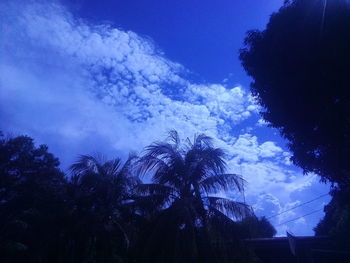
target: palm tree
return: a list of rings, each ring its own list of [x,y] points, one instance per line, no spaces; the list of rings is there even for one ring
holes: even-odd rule
[[[131,199],[131,190],[139,183],[139,179],[132,174],[132,165],[135,158],[131,156],[122,166],[122,162],[119,158],[112,160],[106,161],[101,157],[96,157],[88,155],[82,155],[70,168],[72,173],[70,190],[72,205],[71,203],[72,226],[68,253],[73,258],[70,262],[120,262],[124,256],[129,245],[128,228],[128,223],[126,218],[130,216],[130,212],[127,207]]]
[[[246,204],[214,195],[221,191],[234,190],[243,191],[244,180],[239,175],[226,173],[225,153],[222,149],[213,147],[211,138],[203,134],[194,137],[193,143],[187,138],[185,147],[181,147],[180,139],[176,131],[171,131],[167,142],[156,142],[147,147],[144,154],[138,162],[138,174],[143,175],[152,175],[151,183],[136,186],[140,199],[148,202],[158,213],[157,223],[149,241],[146,249],[152,262],[164,261],[165,255],[167,262],[205,262],[209,259],[205,252],[209,252],[208,242],[213,240],[214,236],[221,236],[218,232],[222,226],[232,223],[231,219],[240,219],[252,214],[252,210]],[[149,246],[156,240],[161,241],[160,247],[153,249]],[[184,250],[188,253],[178,253]]]

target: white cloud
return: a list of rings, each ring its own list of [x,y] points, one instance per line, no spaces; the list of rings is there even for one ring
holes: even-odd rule
[[[282,152],[284,151],[280,148],[281,147],[276,146],[276,144],[270,141],[267,141],[260,145],[260,156],[263,158],[273,157]]]
[[[256,162],[264,158],[274,158],[277,160],[282,156],[280,156],[284,151],[272,141],[266,141],[260,145],[258,142],[258,136],[248,133],[239,135],[237,139],[231,146],[230,150],[230,154],[237,157],[240,161],[252,162]]]
[[[259,128],[260,127],[268,125],[268,121],[267,123],[264,119],[260,118],[257,122],[256,124]]]
[[[250,117],[251,112],[255,111],[255,106],[247,99],[247,95],[241,87],[235,87],[231,89],[227,89],[225,86],[217,84],[203,85],[194,85],[190,85],[186,95],[187,95],[190,102],[196,104],[200,103],[205,105],[211,113],[221,118],[223,118],[227,121],[231,120],[233,124],[236,124],[244,119]]]
[[[280,210],[287,204],[293,201],[292,194],[303,189],[312,187],[313,181],[305,183],[299,171],[292,167],[289,160],[290,154],[286,152],[273,141],[260,142],[252,127],[246,128],[243,134],[233,135],[239,125],[243,125],[244,121],[257,119],[258,107],[253,97],[241,87],[228,87],[223,84],[210,84],[195,83],[186,79],[186,69],[177,63],[169,60],[155,46],[149,39],[142,38],[133,32],[121,30],[105,24],[94,25],[74,17],[62,6],[48,3],[7,1],[0,4],[0,25],[4,30],[0,56],[1,118],[7,124],[0,129],[17,133],[27,133],[41,143],[47,143],[67,166],[77,154],[99,151],[112,155],[126,155],[129,151],[140,150],[152,141],[162,139],[170,129],[177,129],[182,136],[191,136],[196,133],[204,133],[215,138],[217,146],[224,148],[227,152],[230,160],[228,164],[232,171],[242,173],[249,183],[246,193],[258,209],[268,212],[269,204],[275,204],[270,209]],[[262,195],[268,201],[264,203],[259,199]]]
[[[48,116],[41,125],[33,125],[32,132],[36,129],[42,131],[43,124],[57,126],[52,128],[65,137],[82,138],[98,134],[102,136],[110,135],[110,141],[123,136],[127,143],[121,144],[119,148],[125,147],[129,150],[141,147],[150,142],[163,136],[166,131],[175,128],[187,136],[200,132],[205,132],[215,137],[220,133],[219,126],[230,118],[235,123],[250,116],[252,105],[241,87],[227,88],[219,84],[193,84],[180,76],[186,70],[180,65],[166,59],[149,40],[144,39],[132,32],[127,32],[105,25],[90,25],[83,21],[76,19],[62,7],[56,4],[37,4],[33,2],[19,7],[9,4],[2,10],[11,10],[12,15],[3,17],[2,23],[15,30],[7,30],[5,37],[12,40],[3,46],[11,52],[2,55],[6,63],[2,64],[3,71],[11,70],[17,77],[28,75],[16,88],[21,93],[26,95],[15,100],[19,102],[22,98],[25,104],[31,94],[46,101],[50,96],[56,105],[54,109],[40,100],[40,104],[49,109],[46,113],[50,115],[57,113],[63,120],[68,108],[76,111],[64,124],[52,122],[48,124],[48,119],[53,120],[52,116]],[[9,79],[1,78],[2,85],[7,87],[8,96],[13,97],[8,87],[13,86]],[[14,120],[18,111],[14,112],[4,109],[2,114],[12,115]],[[132,132],[123,132],[117,126],[132,127]],[[177,95],[171,94],[175,85]],[[98,110],[105,107],[105,114]],[[17,121],[23,121],[19,115]],[[103,118],[107,123],[100,123]],[[35,69],[27,70],[34,65]],[[21,35],[15,34],[21,30]]]

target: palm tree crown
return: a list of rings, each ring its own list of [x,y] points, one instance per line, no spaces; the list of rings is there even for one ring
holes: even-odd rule
[[[130,218],[131,211],[128,206],[130,202],[133,188],[140,182],[138,177],[134,176],[132,170],[134,157],[130,157],[123,165],[119,158],[107,161],[101,156],[82,155],[70,168],[72,174],[70,188],[71,199],[73,203],[70,207],[74,208],[71,212],[73,222],[77,222],[77,226],[73,223],[71,241],[73,249],[80,251],[81,246],[90,248],[81,254],[73,253],[76,257],[85,262],[95,261],[100,262],[118,262],[119,258],[125,254],[129,245],[129,225],[126,218]],[[74,218],[80,218],[79,223]]]
[[[165,232],[172,232],[167,236],[178,237],[182,235],[183,241],[188,242],[187,248],[191,247],[189,253],[194,257],[185,257],[192,262],[198,261],[199,247],[201,246],[198,241],[213,239],[209,235],[221,228],[232,219],[240,219],[252,214],[252,210],[246,204],[214,195],[221,191],[232,190],[243,191],[244,180],[239,175],[225,173],[226,169],[225,154],[222,149],[213,147],[211,138],[202,134],[195,136],[193,142],[187,138],[185,146],[181,146],[180,139],[176,131],[171,131],[167,142],[156,142],[147,147],[144,155],[138,160],[138,171],[140,175],[152,175],[152,183],[138,185],[136,190],[140,196],[149,201],[149,205],[159,212],[159,218],[156,229],[153,234],[155,240],[165,238]],[[181,246],[177,240],[172,243],[168,240],[169,248]],[[203,236],[198,239],[198,233]]]
[[[211,210],[225,214],[232,218],[242,218],[251,213],[251,209],[245,204],[240,202],[236,202],[226,198],[216,197],[210,195],[221,191],[234,190],[243,191],[244,179],[236,174],[231,174],[225,173],[226,169],[225,154],[222,149],[213,147],[212,138],[202,134],[195,136],[192,143],[187,137],[185,148],[180,146],[180,139],[176,131],[171,131],[169,136],[170,142],[156,142],[147,147],[145,153],[139,160],[139,174],[152,174],[152,184],[143,184],[138,186],[139,193],[157,196],[163,195],[163,208],[169,206],[178,199],[189,199],[194,198],[199,200],[205,210]]]

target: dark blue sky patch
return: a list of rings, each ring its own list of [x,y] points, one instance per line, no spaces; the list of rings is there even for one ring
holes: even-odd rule
[[[69,6],[73,12],[89,21],[100,23],[105,20],[120,28],[133,31],[140,35],[145,35],[152,38],[165,53],[169,59],[176,61],[205,78],[208,82],[220,82],[231,74],[235,80],[246,86],[249,82],[238,60],[238,51],[242,46],[245,32],[250,29],[262,29],[266,25],[270,14],[281,6],[284,0],[266,0],[258,1],[254,0],[236,1],[186,0],[119,0],[115,1],[101,0],[64,0],[63,2]]]

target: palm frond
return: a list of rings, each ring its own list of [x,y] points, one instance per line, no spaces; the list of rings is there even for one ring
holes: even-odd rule
[[[87,172],[93,172],[95,173],[100,169],[101,165],[98,159],[90,155],[80,155],[75,163],[70,166],[70,168],[69,168],[72,173],[77,175],[86,173]]]
[[[241,219],[247,216],[249,216],[253,214],[253,212],[250,206],[244,203],[235,201],[229,199],[218,197],[206,197],[205,199],[209,200],[208,201],[208,206],[212,208],[214,208],[220,211],[230,217],[236,218],[237,219]]]
[[[138,156],[136,154],[132,153],[130,153],[127,160],[126,161],[121,169],[120,168],[120,173],[133,175],[134,173],[133,169],[136,167],[137,159],[138,161]]]
[[[244,187],[245,181],[242,177],[236,174],[217,174],[206,178],[199,183],[199,185],[202,191],[206,192],[207,194],[220,191],[234,190],[238,190],[240,192],[242,191]]]
[[[232,219],[228,217],[228,216],[219,210],[214,207],[210,206],[208,209],[208,212],[209,218],[214,218],[222,224],[230,224],[234,221]]]
[[[193,145],[194,148],[200,148],[207,147],[211,148],[213,145],[213,138],[208,136],[204,134],[197,134],[199,135],[195,135]]]
[[[222,149],[218,148],[207,148],[205,149],[192,149],[187,153],[185,161],[186,167],[192,175],[193,179],[198,180],[198,181],[210,176],[224,173],[226,169],[226,163],[224,159],[224,153]]]
[[[192,201],[188,199],[180,198],[176,198],[169,208],[167,208],[164,212],[168,214],[171,214],[171,216],[177,218],[178,222],[180,223],[184,223],[187,227],[191,227],[191,228],[195,227],[196,219],[200,217],[200,213],[198,207],[198,203]]]
[[[153,176],[152,180],[156,183],[167,184],[167,183],[174,186],[179,186],[181,182],[181,176],[184,170],[183,159],[181,152],[172,145],[167,143],[162,143],[158,142],[146,147],[146,154],[138,160],[138,174],[143,175],[148,173],[153,172]]]
[[[169,167],[167,163],[163,160],[159,158],[156,156],[146,154],[139,159],[136,164],[137,170],[137,174],[140,176],[142,176],[146,174],[155,170],[166,169]]]
[[[180,138],[177,131],[176,130],[172,130],[170,131],[169,132],[168,139],[173,142],[175,147],[176,147],[177,149],[180,144]]]
[[[133,201],[133,202],[128,203],[127,206],[131,206],[135,208],[137,210],[147,214],[152,213],[155,211],[159,211],[168,207],[173,201],[173,199],[168,196],[161,194],[154,194],[152,195],[136,195],[132,197]]]
[[[172,166],[167,169],[158,169],[154,174],[152,180],[155,183],[166,185],[169,185],[176,188],[176,189],[180,189],[184,184],[183,173],[183,169],[179,169],[175,166]]]
[[[117,159],[110,160],[101,165],[100,173],[101,172],[105,174],[106,175],[115,176],[120,172],[121,160],[119,158],[115,158]]]
[[[168,143],[160,142],[156,142],[145,148],[147,149],[146,150],[146,155],[156,157],[165,161],[166,162],[171,162],[171,161],[176,159],[181,160],[183,159],[180,151],[173,145]]]
[[[185,141],[186,143],[186,144],[185,148],[186,146],[186,150],[189,150],[193,148],[193,143],[189,137],[187,137]]]
[[[212,170],[215,174],[220,174],[225,172],[226,168],[226,163],[224,159],[225,154],[223,150],[220,148],[208,148],[204,151],[203,156],[203,161],[208,163],[205,166]]]
[[[143,195],[149,196],[156,195],[173,196],[175,197],[177,193],[175,189],[169,186],[158,184],[138,184],[134,189],[135,194],[145,196]]]

